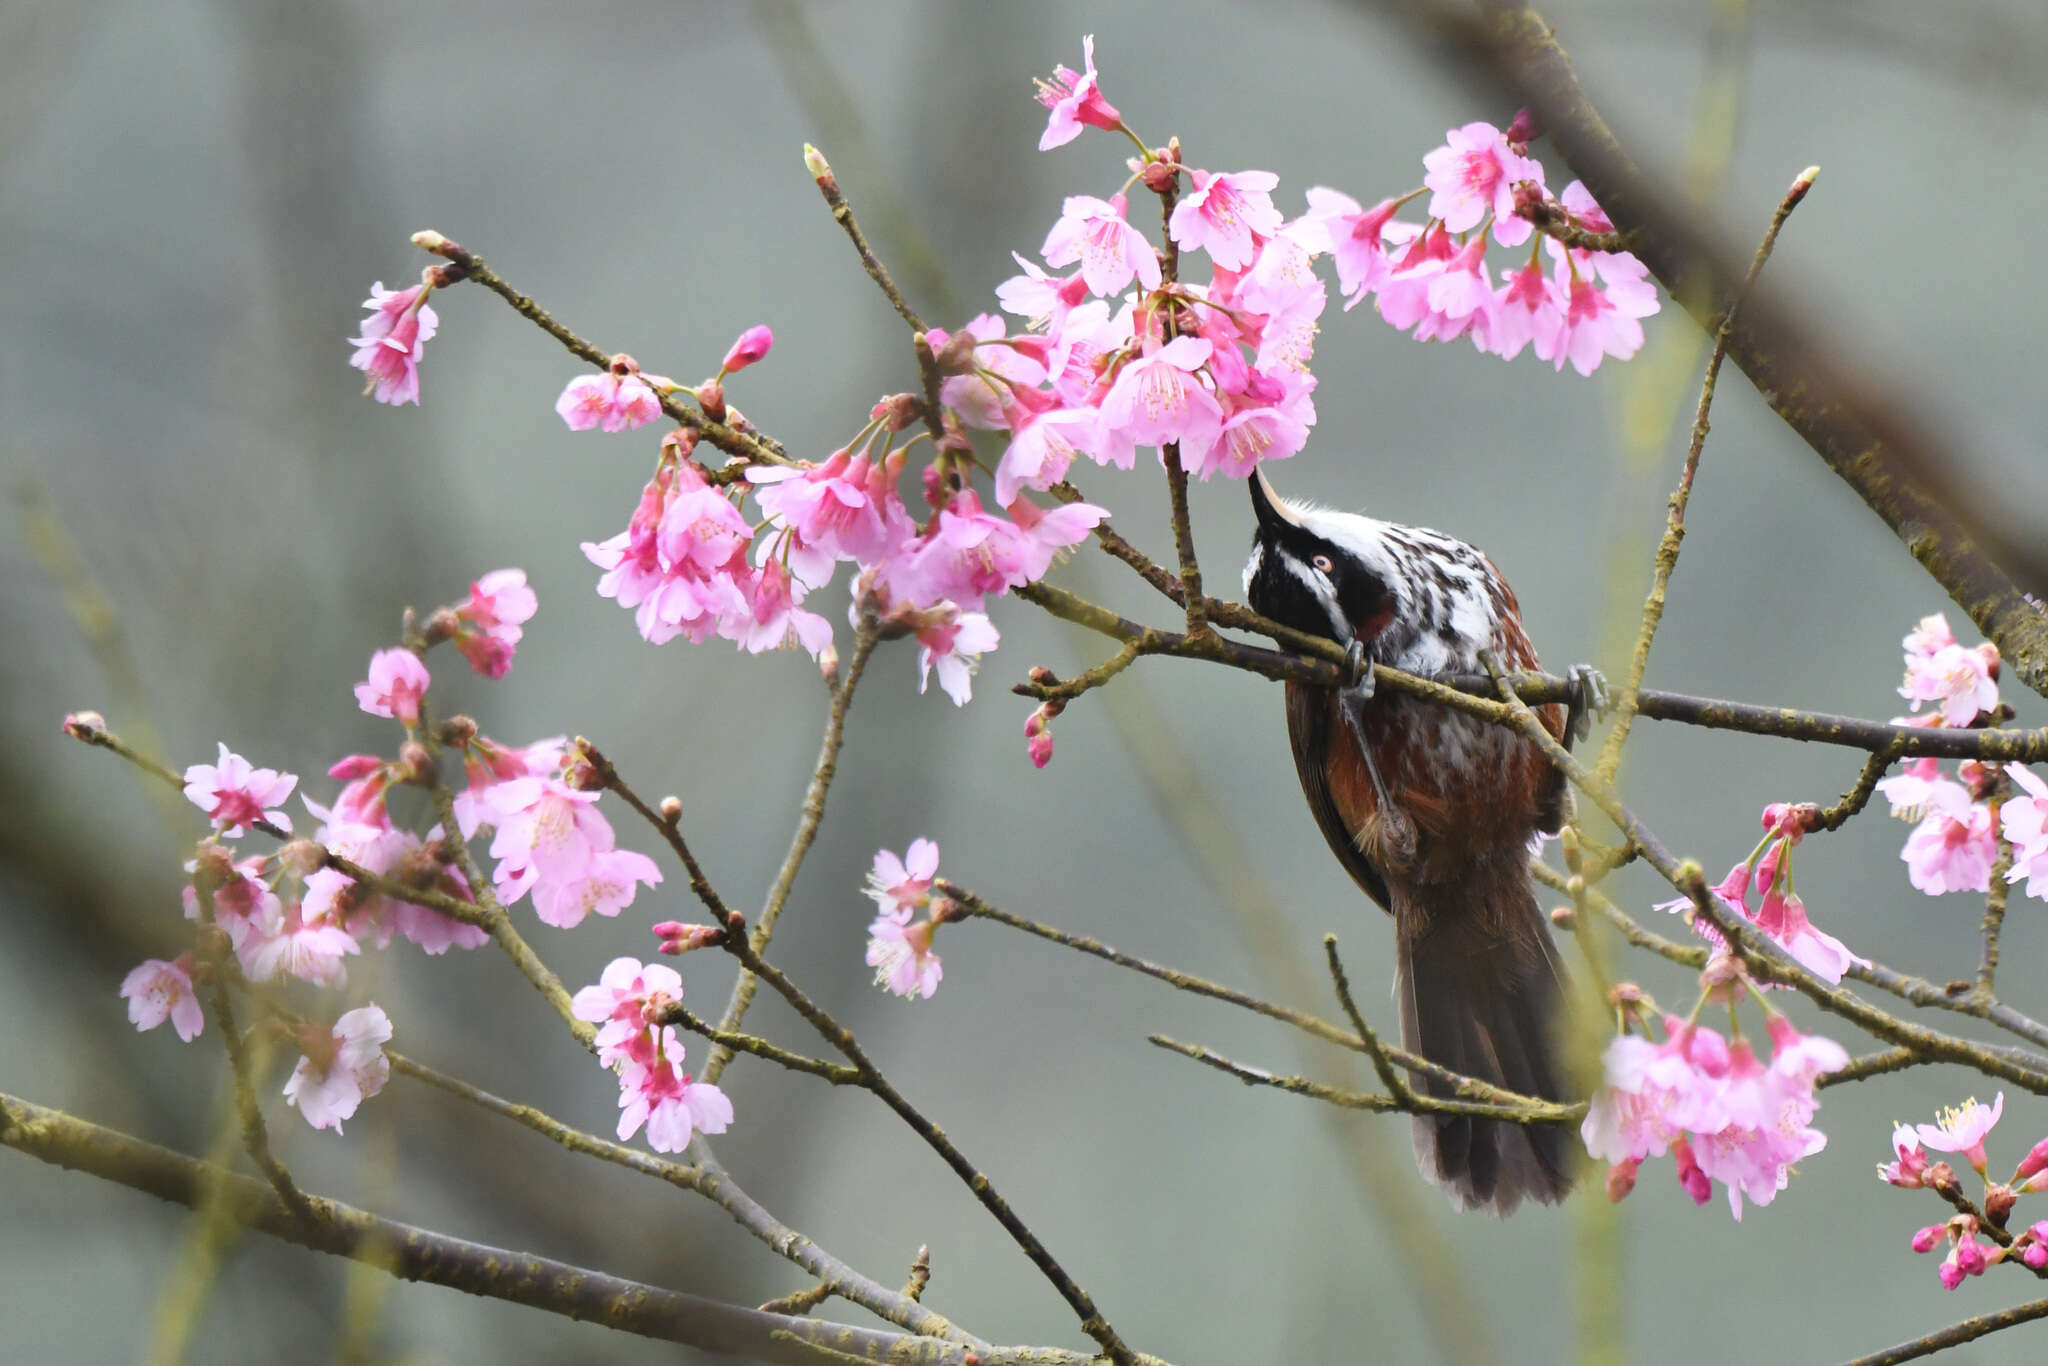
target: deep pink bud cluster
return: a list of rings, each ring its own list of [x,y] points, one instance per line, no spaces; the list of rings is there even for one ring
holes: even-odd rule
[[[1726,1186],[1733,1215],[1740,1220],[1744,1196],[1757,1205],[1768,1205],[1787,1185],[1792,1164],[1824,1147],[1826,1137],[1809,1125],[1818,1105],[1814,1087],[1819,1077],[1847,1065],[1847,1051],[1828,1039],[1800,1034],[1784,1016],[1773,1014],[1768,1021],[1773,1050],[1767,1067],[1744,1038],[1731,1043],[1710,1028],[1667,1016],[1663,1044],[1629,1033],[1615,1038],[1603,1056],[1604,1084],[1594,1097],[1581,1130],[1588,1152],[1621,1168],[1609,1181],[1610,1197],[1618,1199],[1634,1187],[1636,1168],[1644,1158],[1672,1152],[1680,1185],[1697,1204],[1705,1204],[1715,1180]]]

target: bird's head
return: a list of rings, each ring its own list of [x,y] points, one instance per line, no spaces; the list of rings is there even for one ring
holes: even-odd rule
[[[1262,469],[1255,469],[1248,483],[1257,522],[1251,555],[1242,576],[1248,603],[1257,612],[1293,629],[1332,638],[1344,645],[1356,639],[1368,646],[1392,619],[1398,604],[1398,586],[1392,583],[1381,524],[1369,518],[1289,502],[1280,498]]]

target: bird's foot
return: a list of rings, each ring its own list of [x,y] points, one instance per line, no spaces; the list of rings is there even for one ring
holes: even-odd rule
[[[1604,676],[1590,664],[1582,663],[1571,666],[1566,675],[1569,687],[1567,702],[1567,717],[1563,741],[1567,749],[1589,734],[1592,720],[1597,716],[1603,719],[1612,706],[1612,699]]]
[[[1368,657],[1363,643],[1355,639],[1347,647],[1344,668],[1348,688],[1358,703],[1372,699],[1376,688],[1376,675],[1372,661]]]

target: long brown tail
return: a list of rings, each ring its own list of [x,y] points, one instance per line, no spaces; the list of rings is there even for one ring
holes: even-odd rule
[[[1481,865],[1461,884],[1391,885],[1400,941],[1397,989],[1404,1046],[1447,1068],[1519,1093],[1555,1100],[1569,1099],[1567,1075],[1559,1049],[1562,967],[1518,851],[1515,857]],[[1463,1208],[1483,1207],[1505,1217],[1525,1199],[1552,1205],[1565,1195],[1573,1173],[1568,1125],[1526,1125],[1460,1116],[1417,1116],[1413,1127],[1419,1165]],[[1445,1097],[1452,1089],[1442,1082],[1419,1076],[1419,1091]]]

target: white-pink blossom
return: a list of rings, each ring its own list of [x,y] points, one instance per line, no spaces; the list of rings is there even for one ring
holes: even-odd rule
[[[193,956],[188,952],[171,961],[148,959],[128,973],[120,986],[120,995],[128,1001],[128,1019],[140,1031],[151,1030],[169,1020],[181,1040],[189,1042],[203,1032],[204,1014],[196,997],[192,978]]]
[[[372,715],[398,719],[409,728],[418,726],[420,703],[430,683],[430,675],[425,665],[411,650],[390,647],[373,655],[367,680],[355,686],[355,695],[361,709]]]
[[[284,1087],[284,1096],[316,1130],[330,1127],[340,1134],[342,1121],[352,1117],[363,1100],[380,1093],[389,1078],[390,1065],[381,1047],[393,1037],[392,1024],[382,1009],[373,1004],[345,1012],[328,1032],[309,1027],[300,1041],[305,1052]]]
[[[189,766],[184,775],[184,795],[213,821],[217,832],[227,839],[241,836],[252,822],[267,821],[289,832],[292,826],[289,816],[279,808],[296,786],[297,776],[268,769],[254,769],[244,757],[233,753],[221,742],[216,764]]]

